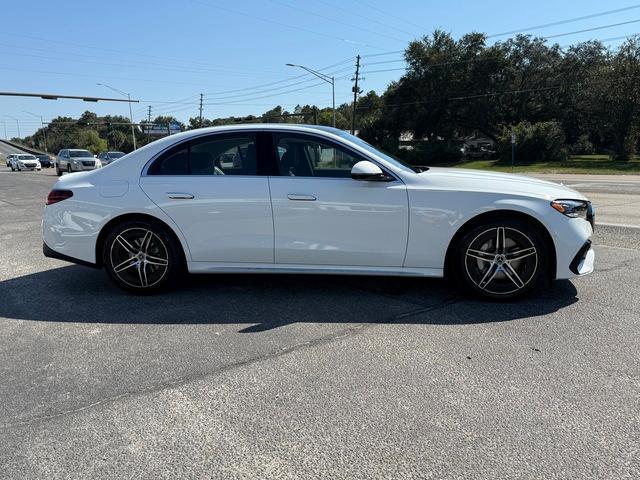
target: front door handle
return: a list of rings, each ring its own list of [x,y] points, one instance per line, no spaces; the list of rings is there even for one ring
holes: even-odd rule
[[[194,199],[194,195],[186,193],[174,192],[168,192],[167,194],[168,198],[173,199]]]
[[[311,195],[301,194],[288,194],[287,197],[289,200],[296,201],[314,201],[318,199],[315,196]]]

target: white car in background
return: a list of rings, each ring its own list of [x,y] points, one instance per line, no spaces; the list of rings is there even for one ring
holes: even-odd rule
[[[64,149],[59,151],[55,163],[56,173],[59,177],[63,172],[70,173],[80,171],[84,171],[93,170],[101,167],[101,163],[90,151],[83,149]]]
[[[34,155],[30,154],[13,154],[9,160],[11,169],[13,171],[32,170],[41,171],[41,163]]]
[[[105,269],[116,284],[129,292],[154,292],[173,284],[182,272],[205,273],[255,272],[376,275],[455,278],[458,285],[487,298],[506,299],[522,296],[543,282],[588,274],[594,269],[594,253],[590,241],[595,217],[590,202],[580,193],[561,185],[521,176],[458,169],[409,167],[354,136],[330,127],[254,124],[199,129],[163,138],[127,155],[107,168],[61,178],[50,191],[43,216],[44,255]]]

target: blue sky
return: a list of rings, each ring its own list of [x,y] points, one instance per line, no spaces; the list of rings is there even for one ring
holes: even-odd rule
[[[331,105],[331,87],[284,64],[295,63],[318,69],[335,65],[324,72],[336,74],[336,103],[349,101],[356,54],[363,55],[363,90],[383,91],[388,83],[401,75],[402,71],[376,72],[403,66],[401,53],[386,53],[405,49],[407,42],[439,27],[457,36],[473,30],[494,34],[635,5],[632,1],[565,0],[516,2],[503,0],[470,1],[400,0],[224,0],[90,1],[71,0],[59,1],[3,1],[0,29],[0,91],[47,92],[112,97],[118,94],[95,84],[100,82],[128,92],[142,103],[134,105],[134,121],[144,118],[147,106],[152,104],[152,114],[172,114],[184,121],[197,114],[198,94],[205,93],[205,117],[258,114],[278,104],[291,111],[298,104]],[[98,113],[128,115],[128,105],[115,103],[88,103],[71,100],[50,101],[0,96],[0,135],[17,136],[17,124],[10,116],[18,118],[22,136],[34,132],[40,121],[24,111],[44,116],[45,122],[58,115],[77,116],[87,109]],[[540,35],[553,35],[640,19],[640,7],[613,14],[533,31]],[[561,46],[593,38],[605,39],[640,32],[640,22],[555,39]],[[606,42],[615,46],[620,40]]]

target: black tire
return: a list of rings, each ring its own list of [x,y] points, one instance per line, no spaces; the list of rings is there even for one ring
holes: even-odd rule
[[[71,165],[72,164],[67,164],[67,170],[66,168],[67,173],[72,173],[73,171]]]
[[[453,251],[452,265],[457,284],[476,295],[486,299],[507,300],[524,297],[536,289],[547,276],[549,253],[545,242],[538,228],[523,220],[506,218],[502,220],[494,220],[472,227],[459,238]]]
[[[11,171],[15,171],[15,169],[13,165],[13,164],[10,165]]]
[[[59,167],[59,165],[56,161],[55,167],[55,171],[57,176],[61,176],[62,174],[62,172]]]
[[[127,221],[117,225],[110,231],[105,240],[102,253],[103,263],[111,279],[121,288],[126,291],[137,294],[151,294],[166,290],[174,286],[186,269],[181,247],[163,225],[157,222],[140,220],[142,221]]]

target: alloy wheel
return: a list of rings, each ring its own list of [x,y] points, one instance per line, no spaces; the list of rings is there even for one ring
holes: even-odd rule
[[[471,241],[466,250],[464,262],[467,274],[476,287],[485,292],[495,295],[509,295],[524,289],[534,278],[538,270],[539,254],[534,242],[523,232],[514,228],[498,226],[484,231]]]
[[[142,289],[152,287],[160,282],[167,273],[169,266],[168,250],[160,237],[151,230],[140,227],[136,227],[122,231],[113,239],[110,249],[109,258],[113,272],[119,280],[131,287]]]

